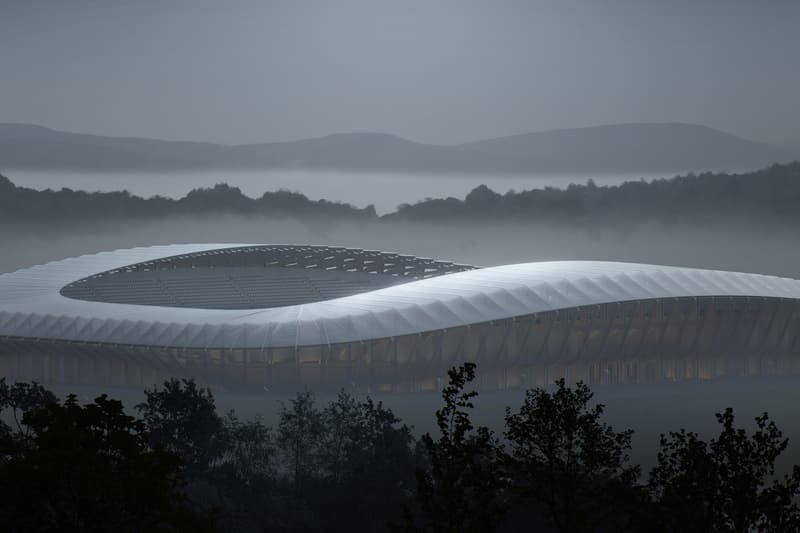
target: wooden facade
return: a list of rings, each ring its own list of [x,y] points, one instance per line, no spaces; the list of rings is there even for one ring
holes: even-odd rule
[[[438,390],[446,379],[447,369],[464,361],[476,362],[481,389],[505,389],[545,385],[560,377],[592,384],[640,383],[667,381],[720,379],[725,377],[800,374],[800,300],[756,297],[714,297],[710,296],[640,300],[563,309],[409,335],[330,345],[272,347],[261,349],[201,348],[96,344],[0,336],[0,374],[14,380],[35,380],[48,383],[147,387],[169,376],[193,376],[201,382],[231,390],[295,391],[302,387],[329,390],[342,388],[362,392],[405,392]]]

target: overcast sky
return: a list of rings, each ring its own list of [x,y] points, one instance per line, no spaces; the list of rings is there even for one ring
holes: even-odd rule
[[[701,123],[746,137],[782,145],[800,145],[800,0],[670,0],[504,1],[324,0],[318,1],[170,0],[0,0],[0,121],[33,123],[71,131],[235,143],[287,140],[350,131],[381,131],[423,142],[451,143],[539,130],[620,122],[673,121]]]

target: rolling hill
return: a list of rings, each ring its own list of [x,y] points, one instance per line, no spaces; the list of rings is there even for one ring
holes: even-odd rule
[[[624,124],[549,131],[511,136],[450,146],[424,144],[381,133],[343,133],[299,141],[238,145],[101,136],[64,132],[27,124],[0,123],[0,169],[24,170],[121,171],[243,169],[321,169],[347,171],[490,174],[495,173],[521,174],[542,173],[640,173],[722,170],[734,171],[758,168],[774,163],[793,160],[793,154],[773,146],[743,139],[708,127],[676,123]]]

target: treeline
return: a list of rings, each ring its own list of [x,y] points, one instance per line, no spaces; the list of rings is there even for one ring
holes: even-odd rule
[[[243,194],[239,188],[220,183],[212,188],[203,188],[192,190],[183,198],[175,199],[157,196],[146,199],[133,195],[126,191],[116,192],[88,192],[69,189],[39,191],[17,186],[4,176],[0,175],[0,220],[82,220],[136,218],[150,218],[180,215],[194,215],[201,216],[219,214],[289,216],[322,216],[346,219],[373,219],[377,217],[373,205],[360,209],[347,204],[324,200],[314,201],[299,193],[283,190],[265,193],[259,198],[251,198]]]
[[[396,212],[385,216],[390,219],[411,220],[431,220],[488,218],[495,219],[563,219],[571,221],[618,220],[701,221],[719,219],[756,217],[760,219],[797,220],[800,216],[800,161],[743,174],[707,173],[650,181],[632,181],[616,186],[597,186],[591,180],[585,185],[571,185],[565,189],[549,188],[499,194],[482,185],[469,193],[464,200],[453,198],[428,200],[411,205],[401,205]]]
[[[368,398],[361,400],[343,392],[326,406],[318,406],[312,393],[305,391],[281,407],[277,427],[267,427],[261,419],[242,420],[233,412],[218,414],[212,393],[190,380],[170,380],[145,392],[145,400],[134,408],[139,417],[127,414],[120,402],[103,395],[83,406],[72,395],[61,401],[37,383],[0,384],[0,407],[5,421],[0,426],[0,520],[4,531],[141,531],[478,532],[531,530],[568,532],[627,531],[668,532],[800,531],[800,466],[781,478],[775,475],[774,464],[789,443],[766,414],[757,418],[753,433],[737,427],[731,409],[717,415],[721,433],[708,441],[683,430],[662,435],[656,466],[646,475],[628,459],[633,431],[617,431],[603,421],[604,406],[593,402],[590,388],[579,382],[573,388],[558,380],[553,388],[528,390],[521,406],[506,409],[504,434],[473,425],[475,364],[468,363],[450,370],[449,383],[442,392],[443,405],[435,414],[439,431],[416,438],[391,410]]]
[[[462,200],[456,198],[430,199],[411,205],[401,204],[395,212],[379,217],[371,205],[361,209],[345,204],[325,200],[313,201],[301,194],[287,191],[268,192],[256,199],[244,195],[239,188],[220,183],[212,188],[196,189],[177,200],[157,196],[146,199],[125,192],[91,193],[67,189],[38,191],[16,186],[7,178],[0,176],[0,219],[47,220],[153,217],[184,214],[203,215],[219,213],[288,216],[322,216],[369,221],[384,220],[436,221],[482,219],[564,220],[574,222],[605,220],[612,221],[646,220],[697,222],[754,217],[763,220],[794,221],[800,216],[800,161],[743,174],[707,173],[651,181],[634,181],[615,186],[597,186],[591,180],[585,185],[572,184],[565,189],[547,188],[500,194],[484,186],[477,187]]]

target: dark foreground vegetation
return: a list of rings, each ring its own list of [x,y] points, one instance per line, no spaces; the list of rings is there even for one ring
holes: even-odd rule
[[[362,209],[326,200],[313,201],[301,194],[287,191],[267,192],[259,198],[249,198],[238,188],[221,183],[213,188],[193,190],[181,199],[157,197],[146,199],[125,192],[91,193],[68,189],[38,191],[17,186],[0,174],[0,220],[86,220],[220,214],[321,217],[366,221],[389,220],[439,221],[468,219],[515,220],[621,221],[707,222],[754,218],[760,221],[796,222],[800,216],[800,161],[743,174],[707,173],[651,181],[635,181],[616,186],[597,186],[591,181],[584,185],[571,185],[565,189],[549,188],[499,194],[484,186],[477,187],[462,200],[454,198],[430,199],[411,205],[403,204],[394,212],[379,218],[372,205]]]
[[[499,435],[485,427],[474,427],[470,417],[477,394],[471,387],[476,366],[468,363],[450,370],[441,408],[435,413],[438,431],[415,440],[411,430],[382,404],[341,393],[326,406],[318,406],[311,391],[302,392],[282,408],[276,428],[265,426],[259,418],[240,420],[234,412],[217,413],[213,394],[190,380],[171,379],[145,393],[145,400],[127,413],[120,402],[103,395],[82,406],[72,394],[62,401],[38,383],[0,383],[0,447],[0,525],[8,532],[47,531],[293,531],[326,532],[387,531],[430,532],[547,531],[571,532],[620,531],[691,532],[800,531],[800,466],[780,478],[773,465],[789,443],[766,414],[756,418],[754,432],[736,426],[732,409],[718,414],[719,434],[707,441],[685,430],[663,434],[655,467],[647,475],[629,460],[632,430],[617,431],[603,421],[604,407],[592,401],[592,392],[581,382],[569,387],[562,379],[551,388],[527,390],[522,406],[506,409],[504,433]]]

